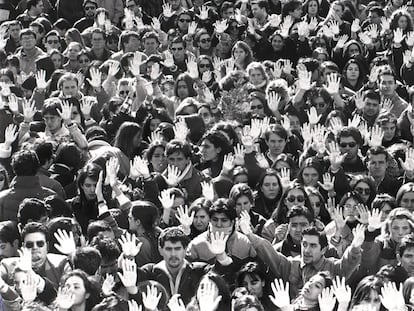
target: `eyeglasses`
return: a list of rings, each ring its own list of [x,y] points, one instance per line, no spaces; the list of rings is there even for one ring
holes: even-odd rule
[[[184,49],[181,47],[179,48],[171,48],[172,51],[180,51]]]
[[[91,61],[88,59],[79,59],[79,63],[88,63]]]
[[[210,64],[204,64],[200,63],[199,66],[199,68],[210,68]]]
[[[34,247],[35,243],[36,245],[36,247],[41,248],[45,246],[46,242],[44,241],[29,241],[25,242],[25,247],[30,249]]]
[[[58,44],[59,42],[59,40],[48,40],[47,43],[50,44]]]
[[[179,19],[179,22],[184,23],[189,23],[193,20],[189,19]]]
[[[288,201],[292,203],[296,201],[302,203],[300,202],[304,202],[305,200],[304,196],[298,196],[290,195],[292,196],[288,196],[287,199]]]
[[[346,148],[348,146],[351,148],[355,147],[357,144],[356,142],[351,142],[347,143],[341,143],[338,145],[342,148]]]
[[[251,110],[259,109],[263,109],[263,105],[256,105],[258,106],[254,105],[252,105],[250,106]]]
[[[94,5],[93,7],[91,6],[87,6],[83,9],[86,11],[90,10],[94,10],[95,9]]]
[[[201,38],[200,43],[204,43],[203,44],[211,42],[211,39],[209,38],[207,39],[202,39]]]
[[[357,192],[360,194],[370,195],[371,194],[371,190],[368,188],[362,188],[356,187],[355,190]]]
[[[129,93],[129,91],[125,90],[127,91],[119,91],[119,94],[122,95],[128,95]]]

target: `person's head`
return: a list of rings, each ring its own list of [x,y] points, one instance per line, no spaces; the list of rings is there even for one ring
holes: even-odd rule
[[[401,186],[397,193],[396,198],[397,202],[397,206],[405,208],[412,212],[414,211],[414,183],[410,182],[408,182]]]
[[[106,34],[102,29],[98,28],[94,28],[91,32],[91,37],[92,49],[97,49],[95,50],[102,49],[105,47]]]
[[[13,154],[11,162],[11,166],[15,175],[18,176],[35,176],[40,166],[39,160],[35,152],[31,150],[22,150]]]
[[[132,232],[140,232],[138,233],[145,232],[150,233],[154,230],[156,222],[158,218],[158,211],[156,206],[152,203],[148,201],[143,201],[137,200],[139,201],[133,201],[128,216],[129,230]]]
[[[352,82],[356,81],[358,82],[364,78],[364,74],[363,69],[361,65],[358,61],[354,59],[350,59],[345,65],[343,71],[343,76],[347,81]]]
[[[410,307],[408,308],[411,309],[413,307],[414,303],[414,278],[413,276],[406,279],[403,284],[403,294],[406,305]]]
[[[406,235],[412,233],[414,228],[414,217],[408,210],[404,208],[399,207],[392,210],[389,214],[385,221],[384,225],[383,230],[384,235],[388,236],[397,243],[400,243],[402,238]]]
[[[19,204],[19,208],[17,214],[17,218],[20,226],[24,227],[27,223],[32,222],[46,223],[48,220],[48,211],[44,201],[36,198],[26,198]]]
[[[408,234],[403,237],[397,247],[396,253],[398,262],[407,272],[410,276],[414,274],[414,235],[412,234]]]
[[[27,9],[30,13],[30,15],[35,16],[39,16],[42,12],[43,14],[44,6],[43,1],[41,0],[28,0],[27,3]]]
[[[62,253],[58,250],[57,250],[55,246],[58,242],[54,234],[59,230],[63,230],[67,232],[72,232],[75,243],[77,247],[81,246],[85,244],[85,239],[83,235],[82,236],[82,231],[80,225],[75,218],[69,217],[56,217],[50,219],[47,223],[48,230],[50,238],[49,241],[49,253],[60,254]]]
[[[381,211],[382,212],[382,216],[381,221],[385,221],[385,220],[388,216],[392,210],[398,207],[396,199],[392,196],[388,194],[377,194],[372,202],[372,209],[377,209]]]
[[[282,125],[277,124],[275,125],[271,125],[264,135],[265,141],[269,149],[270,154],[273,156],[277,156],[283,153],[285,149],[287,142],[288,134],[286,130]]]
[[[193,14],[189,11],[182,11],[177,17],[177,28],[183,33],[187,33],[188,29],[188,27],[193,20]]]
[[[258,183],[256,188],[260,196],[261,195],[266,199],[271,200],[277,202],[281,198],[282,194],[282,185],[278,173],[273,169],[268,169],[264,172],[263,172],[259,178]]]
[[[202,157],[204,161],[212,161],[214,162],[223,158],[227,154],[231,151],[231,146],[229,141],[223,133],[219,131],[210,131],[209,133],[205,134],[201,140],[201,151]]]
[[[398,137],[398,134],[397,119],[394,115],[394,114],[388,112],[384,112],[379,114],[376,120],[376,124],[380,126],[383,131],[384,135],[383,137],[383,141],[388,142],[392,141],[394,138]]]
[[[289,223],[288,233],[294,242],[300,243],[302,239],[302,234],[305,228],[309,227],[313,222],[314,218],[312,213],[307,207],[303,206],[293,206],[287,213],[288,225]]]
[[[77,146],[75,143],[61,143],[58,148],[56,152],[55,161],[55,163],[63,164],[69,167],[71,171],[76,171],[81,168],[83,164],[82,162],[82,158],[81,151]]]
[[[304,185],[305,186],[311,186],[315,187],[318,186],[318,181],[320,181],[322,176],[322,172],[323,170],[320,164],[316,159],[312,158],[307,158],[303,163],[301,168],[298,173],[298,179],[297,177],[298,182]]]
[[[229,235],[233,232],[236,218],[237,216],[235,208],[231,204],[228,199],[220,198],[215,201],[209,210],[210,224],[210,228],[212,232],[222,232],[227,235]]]
[[[212,44],[212,40],[211,36],[207,30],[203,28],[199,30],[198,30],[195,35],[195,39],[194,44],[202,50],[208,50],[211,48]],[[212,70],[211,61],[209,63],[207,68],[207,62],[201,62],[200,58],[203,57],[204,60],[209,58],[209,57],[205,55],[201,55],[197,61],[199,70],[205,71],[205,69],[204,68]]]
[[[376,188],[375,181],[371,178],[373,177],[365,176],[357,176],[354,181],[354,183],[352,187],[352,190],[359,194],[363,201],[365,205],[370,206],[376,194]]]
[[[370,118],[374,117],[379,115],[380,109],[380,95],[376,92],[372,90],[371,90],[364,92],[363,96],[364,106],[363,111],[363,115]]]
[[[359,282],[352,296],[351,302],[348,310],[353,310],[354,307],[360,306],[369,307],[376,311],[379,311],[381,307],[381,301],[379,296],[381,292],[381,288],[383,287],[384,283],[382,279],[372,275],[364,278]]]
[[[274,51],[278,52],[282,51],[285,45],[285,42],[283,37],[280,33],[280,32],[277,31],[271,35],[270,40],[272,47]]]
[[[390,97],[394,95],[397,87],[396,80],[394,73],[390,70],[384,70],[379,72],[378,77],[378,87],[381,94],[381,95],[385,96]]]
[[[249,111],[252,118],[261,118],[265,117],[268,111],[270,110],[267,105],[266,98],[264,93],[260,91],[254,91],[249,94],[249,105],[250,111]]]
[[[253,54],[251,49],[248,44],[243,41],[237,41],[233,46],[231,53],[232,57],[238,62],[240,62],[246,68],[248,64],[252,62],[253,58]]]
[[[250,295],[253,295],[259,299],[263,297],[266,278],[265,272],[263,269],[262,265],[256,262],[248,262],[241,267],[237,274],[237,280],[236,284],[240,287],[245,287]]]
[[[239,297],[234,300],[233,301],[232,306],[233,306],[232,310],[235,311],[264,311],[264,308],[260,301],[256,296],[252,295],[244,295],[240,297]]]
[[[197,95],[197,94],[194,88],[194,81],[188,73],[181,73],[177,78],[174,85],[174,95],[178,97],[181,101],[188,97],[193,97]]]
[[[30,250],[32,255],[32,268],[36,271],[43,267],[47,259],[48,247],[49,236],[47,227],[43,224],[34,222],[30,222],[23,227],[21,234],[22,242],[22,246]]]
[[[91,276],[95,275],[99,268],[101,264],[102,258],[100,252],[96,248],[89,246],[82,246],[84,247],[77,248],[71,259],[74,269],[80,269],[84,271]]]
[[[236,210],[238,216],[240,216],[241,212],[244,211],[250,212],[254,205],[254,195],[253,191],[248,185],[243,183],[238,183],[240,184],[235,184],[231,189],[229,195],[229,200],[230,202]]]
[[[98,235],[91,240],[89,245],[97,249],[101,255],[102,261],[101,259],[101,264],[97,273],[102,279],[108,274],[112,275],[116,278],[118,267],[118,258],[121,254],[121,251],[117,243],[113,237],[111,238],[105,237]]]
[[[295,20],[300,20],[302,13],[302,2],[297,0],[287,2],[283,7],[282,12],[282,17],[285,17],[289,15]]]
[[[24,28],[20,33],[20,38],[19,36],[21,46],[23,50],[32,50],[36,45],[36,35],[34,31],[28,28]]]
[[[264,0],[255,0],[250,2],[251,7],[251,11],[254,17],[260,20],[261,19],[265,17],[266,17],[268,8],[268,1]]]
[[[184,263],[185,256],[186,252],[186,248],[189,242],[188,237],[184,233],[179,227],[170,227],[163,230],[158,239],[159,247],[159,251],[165,262],[167,269],[176,271],[181,268]]]
[[[48,52],[49,52],[55,49],[59,51],[61,48],[61,39],[59,33],[55,30],[50,30],[44,37],[44,44]]]
[[[165,152],[168,162],[168,164],[177,167],[181,172],[191,163],[191,159],[192,151],[190,146],[188,142],[183,141],[174,139],[167,144]]]
[[[279,173],[281,173],[282,169],[286,169],[285,168],[290,170],[290,176],[292,177],[297,175],[297,171],[298,169],[296,161],[293,158],[290,154],[280,153],[276,158],[273,163],[272,168],[276,170]]]
[[[99,165],[92,163],[85,165],[79,174],[77,180],[78,189],[81,197],[81,199],[89,201],[96,199],[96,193],[95,193],[97,181],[98,181],[99,175],[102,169]]]
[[[95,237],[102,238],[114,239],[115,236],[113,231],[109,223],[104,220],[94,220],[89,223],[87,228],[86,235],[88,241],[92,241]]]
[[[343,214],[346,221],[353,222],[357,221],[356,217],[359,216],[359,215],[356,208],[360,204],[364,204],[363,200],[357,192],[353,191],[352,192],[348,192],[343,195],[338,204],[342,209],[343,207]]]
[[[160,173],[164,171],[167,165],[167,160],[165,154],[165,150],[166,146],[165,142],[161,141],[156,141],[152,142],[147,150],[145,155],[152,168],[155,172],[160,172]]]
[[[388,165],[389,155],[385,148],[381,146],[377,146],[379,147],[373,147],[368,150],[367,155],[367,163],[369,174],[375,179],[381,179],[385,176]]]
[[[62,94],[65,98],[74,97],[79,94],[78,93],[79,89],[79,84],[78,79],[75,74],[71,73],[66,73],[60,77],[57,84],[58,88],[62,93]]]
[[[142,41],[145,53],[148,55],[155,54],[160,44],[159,37],[157,33],[153,31],[152,31],[145,33],[143,37],[142,36]]]
[[[248,74],[250,82],[257,88],[263,87],[267,82],[268,78],[267,74],[266,74],[264,66],[259,62],[252,62],[247,66],[246,71]]]
[[[200,304],[201,300],[202,293],[206,287],[212,287],[214,294],[215,300],[218,296],[222,297],[218,306],[216,310],[219,311],[226,311],[231,309],[230,292],[226,281],[224,278],[213,272],[209,272],[202,277],[196,289],[196,294],[195,298]]]
[[[322,292],[323,289],[332,285],[332,281],[330,273],[327,271],[320,271],[309,279],[304,285],[299,296],[303,299],[308,303],[318,303],[318,297]]]
[[[96,11],[96,10],[98,7],[97,2],[93,0],[85,0],[83,3],[83,8],[85,13],[85,17],[89,19],[94,19]]]
[[[6,189],[8,189],[9,185],[9,177],[6,169],[0,164],[0,191]]]
[[[308,0],[304,2],[303,6],[303,10],[305,14],[307,14],[312,17],[316,17],[318,15],[319,11],[319,1],[315,0]]]
[[[344,159],[350,160],[354,160],[358,156],[358,152],[359,148],[363,145],[363,141],[362,136],[360,132],[357,128],[353,127],[344,127],[338,132],[337,137],[337,141],[341,154],[346,154]]]
[[[132,158],[137,148],[141,145],[142,131],[141,127],[137,123],[131,122],[124,122],[120,127],[117,132],[115,138],[114,146],[119,148],[127,157]]]
[[[19,229],[16,222],[12,221],[2,221],[0,224],[0,259],[13,257],[17,256],[17,250],[19,249],[21,240],[20,236]]]
[[[53,63],[54,67],[55,70],[60,69],[64,68],[63,67],[64,58],[63,53],[56,49],[52,49],[49,53],[49,56]]]
[[[171,42],[169,48],[172,54],[173,54],[174,60],[180,62],[184,61],[185,55],[185,43],[181,37],[175,37]]]
[[[330,94],[323,88],[313,88],[307,93],[306,98],[306,100],[310,107],[314,107],[316,110],[318,115],[326,115],[330,112],[329,111],[332,106],[332,98]]]
[[[211,201],[202,197],[197,199],[191,203],[189,212],[194,214],[194,218],[192,226],[199,232],[203,232],[207,230],[210,220],[209,214],[209,210],[212,205]]]
[[[413,21],[411,15],[406,11],[408,10],[398,10],[394,11],[390,18],[390,29],[393,31],[399,28],[405,33],[413,30]],[[403,2],[400,0],[394,0],[392,1],[393,3],[400,2],[399,7]]]
[[[312,226],[306,228],[302,231],[301,254],[302,259],[305,264],[311,264],[319,262],[324,255],[328,247],[328,241],[326,236],[324,232],[320,232],[316,227]]]

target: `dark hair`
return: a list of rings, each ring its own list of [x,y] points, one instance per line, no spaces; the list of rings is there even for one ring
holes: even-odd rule
[[[12,155],[11,166],[16,176],[35,176],[40,166],[39,160],[35,152],[31,150],[21,150]]]
[[[89,223],[87,229],[87,237],[88,241],[92,241],[94,237],[98,236],[100,234],[98,233],[107,232],[113,232],[111,227],[108,222],[107,222],[104,220],[96,220]]]
[[[220,148],[221,150],[219,154],[220,157],[222,158],[227,154],[231,152],[232,150],[230,142],[224,134],[220,131],[211,131],[207,133],[202,137],[201,141],[207,140],[212,144],[213,144],[215,148]]]
[[[254,204],[254,195],[253,191],[248,185],[243,183],[233,185],[230,191],[229,196],[229,201],[231,205],[235,208],[237,201],[240,197],[246,196],[249,200],[251,204]]]
[[[19,37],[21,41],[22,39],[22,37],[25,36],[33,36],[36,40],[36,35],[34,31],[29,28],[25,28],[20,31],[20,35]],[[36,0],[39,1],[41,0]]]
[[[80,269],[84,271],[91,276],[95,275],[99,268],[101,264],[102,258],[100,252],[96,248],[89,246],[84,246],[77,249],[75,253],[72,257],[73,269]]]
[[[401,241],[397,247],[396,253],[401,257],[403,256],[404,252],[408,249],[414,248],[414,233],[413,235],[412,233],[405,236],[401,239]]]
[[[256,278],[258,277],[261,281],[265,281],[266,279],[266,271],[264,271],[263,266],[263,265],[256,262],[248,262],[241,267],[237,274],[236,284],[240,287],[243,286],[243,281],[246,276],[254,277]]]
[[[403,284],[403,294],[405,301],[406,305],[409,307],[408,310],[412,310],[413,308],[413,303],[411,300],[411,294],[414,287],[414,277],[410,277],[406,279]]]
[[[363,145],[363,141],[362,136],[360,132],[357,128],[353,127],[344,127],[338,132],[337,137],[337,143],[339,144],[341,140],[341,138],[346,137],[350,137],[354,138],[354,139],[359,146],[361,146]]]
[[[311,223],[313,222],[314,218],[308,207],[304,206],[293,206],[288,212],[286,217],[289,220],[294,217],[303,216]]]
[[[131,142],[131,141],[135,135],[142,133],[142,129],[141,128],[137,123],[131,122],[124,122],[118,130],[116,134],[114,145],[116,147],[120,149],[125,155],[131,159],[133,157],[135,148]]]
[[[220,131],[225,132],[233,146],[236,146],[239,141],[239,139],[235,130],[236,124],[230,121],[221,121],[212,126],[214,127],[210,130],[215,131]]]
[[[193,97],[197,95],[197,93],[194,88],[194,79],[187,73],[180,73],[176,79],[174,86],[174,95],[178,97],[178,84],[180,81],[184,81],[187,87],[188,91],[188,97]]]
[[[13,242],[17,240],[19,245],[21,240],[19,230],[16,222],[12,221],[3,221],[1,222],[0,223],[0,241],[3,243],[8,243],[12,244]]]
[[[222,198],[218,198],[209,209],[209,213],[210,219],[214,214],[218,213],[222,213],[226,215],[231,221],[235,220],[237,216],[235,208],[231,205],[228,199]]]
[[[185,158],[190,158],[192,154],[191,146],[190,146],[188,142],[175,139],[174,139],[167,144],[165,152],[167,157],[168,157],[174,153],[178,152],[178,153],[182,152],[183,153]]]
[[[161,233],[158,239],[159,247],[163,248],[166,242],[168,241],[172,243],[176,243],[181,242],[184,249],[186,248],[189,242],[189,240],[181,228],[177,227],[170,227],[165,229],[161,232]]]
[[[319,240],[319,243],[322,249],[328,246],[328,241],[326,235],[324,231],[319,231],[316,227],[312,226],[305,228],[302,233],[302,236],[309,235],[313,236],[317,236]]]
[[[94,247],[99,251],[101,255],[102,261],[107,262],[112,262],[116,261],[121,254],[121,251],[116,241],[112,239],[108,238],[104,238],[100,236],[97,236],[92,239],[90,246]]]
[[[60,118],[59,112],[62,108],[60,99],[56,98],[52,98],[54,99],[45,100],[45,101],[42,107],[42,114],[43,116],[48,115],[56,116]]]
[[[264,311],[264,308],[260,301],[256,296],[252,295],[244,295],[234,300],[233,307],[232,311],[244,311],[251,308],[254,308],[259,311]]]
[[[83,168],[79,174],[77,180],[77,185],[81,199],[83,202],[85,199],[85,195],[83,191],[82,187],[87,177],[97,182],[99,177],[99,175],[102,170],[102,169],[99,165],[92,163],[90,163],[83,167]]]
[[[351,310],[356,306],[360,304],[366,297],[370,295],[371,291],[377,292],[379,296],[384,283],[382,279],[372,275],[371,275],[362,279],[358,284],[353,295],[350,303],[349,310]]]
[[[133,217],[136,221],[138,219],[146,232],[153,232],[157,221],[159,216],[157,207],[153,203],[149,201],[137,201],[132,202],[130,211]]]
[[[33,145],[33,149],[36,153],[39,160],[40,166],[44,165],[48,161],[52,159],[54,154],[54,147],[52,143],[48,141],[42,140],[36,140]]]
[[[22,226],[26,225],[29,221],[33,221],[33,222],[41,220],[42,217],[48,216],[48,212],[45,203],[41,200],[37,198],[25,198],[19,205],[17,216],[18,221]]]
[[[394,209],[398,207],[396,199],[392,196],[388,194],[378,194],[374,199],[372,202],[372,209],[377,209],[382,210],[382,209],[386,203],[387,204],[390,205],[391,209]]]
[[[368,151],[366,157],[367,162],[369,161],[371,156],[374,155],[383,155],[385,156],[385,160],[388,161],[390,158],[390,156],[385,147],[381,146],[377,146],[375,147],[371,147]]]
[[[71,168],[73,170],[71,171],[76,171],[82,167],[83,165],[82,160],[81,151],[78,146],[74,143],[61,143],[58,148],[56,152],[55,161],[55,163],[63,164]]]
[[[369,198],[365,204],[369,207],[371,206],[372,202],[374,199],[375,198],[377,189],[376,188],[375,182],[372,177],[368,176],[357,176],[353,182],[352,191],[357,192],[356,189],[358,184],[362,182],[367,184],[369,186],[370,192]]]
[[[40,233],[44,234],[46,241],[49,241],[49,235],[47,227],[43,224],[35,222],[30,222],[24,226],[21,233],[21,238],[23,242],[26,236],[27,235],[33,233]]]

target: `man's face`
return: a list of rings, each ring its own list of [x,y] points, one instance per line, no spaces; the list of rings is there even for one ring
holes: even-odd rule
[[[45,46],[48,52],[49,50],[55,49],[60,50],[61,45],[60,42],[59,37],[55,36],[56,35],[52,35],[48,37],[47,37],[45,41]]]
[[[174,166],[178,168],[180,172],[184,171],[184,170],[187,166],[189,163],[190,159],[185,157],[183,152],[175,152],[173,153],[167,157],[168,161],[168,164]]]
[[[49,114],[47,114],[43,116],[43,117],[46,127],[49,131],[53,133],[60,129],[62,125],[62,119],[60,116]]]
[[[222,213],[215,213],[211,216],[210,221],[211,227],[213,232],[223,232],[227,235],[228,235],[232,232],[234,221],[230,220],[230,219],[226,214]]]
[[[40,31],[39,27],[35,26],[31,26],[30,28],[36,35],[36,39],[37,43],[41,42],[42,39],[44,35],[44,32],[40,32]]]
[[[340,17],[342,17],[343,13],[343,9],[342,6],[338,5],[334,5],[333,8],[333,10],[336,14],[337,15]]]
[[[179,0],[168,0],[168,2],[171,6],[173,11],[175,11],[179,10],[179,9],[181,5],[181,1]]]
[[[302,233],[305,228],[309,226],[309,222],[307,218],[304,216],[294,216],[289,219],[289,234],[295,242],[300,242],[302,238]]]
[[[96,6],[94,4],[90,3],[86,3],[85,8],[84,6],[85,13],[85,17],[92,19],[94,18],[96,11]]]
[[[177,26],[178,24],[178,28],[184,31],[187,31],[188,29],[189,24],[192,22],[192,17],[186,14],[181,14],[178,19]]]
[[[387,163],[386,156],[383,154],[379,154],[377,155],[370,155],[368,163],[368,168],[370,175],[374,177],[375,178],[384,178],[387,167]]]
[[[365,105],[363,110],[363,114],[368,117],[372,117],[377,116],[380,110],[380,106],[378,101],[374,99],[366,98],[365,101]]]
[[[45,235],[40,232],[33,232],[35,233],[30,233],[26,235],[23,242],[23,246],[31,250],[32,258],[32,266],[34,270],[37,270],[43,266],[45,262],[48,251],[48,247]]]
[[[140,12],[140,7],[136,4],[134,0],[127,0],[126,3],[125,7],[130,10],[134,12],[134,14],[139,14]]]
[[[73,97],[77,95],[78,91],[78,85],[76,81],[74,80],[67,80],[62,83],[62,91],[64,96],[67,97]]]
[[[92,44],[92,48],[95,49],[103,49],[105,46],[105,39],[103,35],[104,34],[98,33],[93,33],[92,36],[92,40],[91,38]]]
[[[8,242],[4,242],[0,241],[0,260],[4,258],[8,258],[16,256],[18,247],[18,241],[16,240],[12,243]]]
[[[370,20],[372,24],[380,24],[381,20],[380,16],[375,12],[370,12],[368,16],[368,17]]]
[[[356,141],[352,136],[348,136],[350,137],[342,137],[340,138],[339,147],[341,154],[346,154],[345,158],[349,160],[355,159],[357,157],[359,146]]]
[[[174,58],[177,61],[183,61],[184,59],[185,53],[184,44],[182,43],[173,43],[170,48]]]
[[[147,54],[155,54],[158,47],[158,43],[156,39],[152,38],[146,38],[144,42],[144,48]]]
[[[33,49],[36,45],[36,40],[35,36],[34,36],[30,34],[26,35],[23,35],[20,42],[22,47],[24,50],[28,50]]]
[[[379,79],[379,87],[381,94],[386,96],[390,96],[394,95],[396,87],[396,85],[394,77],[391,75],[382,75]]]
[[[166,263],[167,267],[168,268],[177,269],[181,267],[183,265],[186,252],[186,250],[182,244],[182,242],[176,242],[166,241],[163,247],[161,248],[160,249],[160,253]]]
[[[140,48],[141,43],[138,37],[134,36],[131,36],[128,41],[124,45],[124,52],[135,52],[139,50]]]
[[[409,248],[405,250],[402,256],[400,256],[400,259],[401,265],[408,273],[411,277],[414,273],[414,248]]]
[[[252,13],[255,18],[262,18],[264,16],[265,10],[264,8],[259,8],[261,7],[257,4],[253,4],[251,7],[251,9]]]
[[[301,252],[302,258],[305,264],[309,264],[314,263],[319,261],[323,255],[326,249],[322,249],[319,240],[318,236],[310,235],[304,235],[302,239],[302,243]]]
[[[222,19],[228,19],[232,16],[233,16],[235,12],[234,13],[234,8],[229,8],[227,9],[222,12]]]
[[[269,139],[267,140],[266,141],[267,146],[268,145],[270,153],[273,155],[278,155],[282,153],[283,153],[284,150],[286,145],[286,140],[276,134],[273,133],[269,135]]]
[[[20,34],[21,28],[21,26],[19,25],[13,25],[9,27],[9,32],[11,37],[15,39],[18,39]]]

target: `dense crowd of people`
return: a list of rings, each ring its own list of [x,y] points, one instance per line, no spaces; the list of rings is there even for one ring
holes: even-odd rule
[[[405,311],[414,309],[414,0],[399,0],[165,0],[0,0],[0,310],[117,311],[275,311]]]

